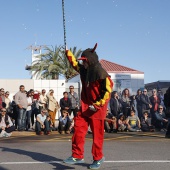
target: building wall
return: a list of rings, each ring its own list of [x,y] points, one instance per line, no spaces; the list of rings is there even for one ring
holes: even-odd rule
[[[136,94],[137,90],[141,88],[144,88],[144,74],[137,74],[123,73],[119,74],[121,73],[109,73],[109,75],[110,75],[113,82],[114,82],[114,86],[113,90],[115,90],[119,92],[120,93],[124,90],[122,89],[128,88],[130,91],[131,95]],[[78,75],[74,77],[67,82],[80,82],[80,76]]]
[[[110,76],[111,74],[111,79],[112,79],[115,85],[113,90],[115,90],[122,93],[123,89],[127,88],[131,91],[130,92],[131,95],[136,94],[136,92],[139,88],[143,88],[144,86],[144,74],[136,74],[124,73],[118,74],[120,73],[109,73]]]

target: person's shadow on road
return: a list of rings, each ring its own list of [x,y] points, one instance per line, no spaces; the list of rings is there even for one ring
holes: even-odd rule
[[[47,163],[52,165],[55,167],[52,169],[57,170],[64,170],[75,169],[74,167],[70,167],[65,165],[62,163],[63,161],[64,160],[51,156],[41,153],[34,152],[18,149],[8,148],[4,147],[0,147],[1,150],[2,148],[2,152],[11,152],[16,153],[20,155],[25,155],[30,157],[35,160],[39,162]],[[81,164],[80,166],[87,166],[87,164],[83,163],[85,164]]]

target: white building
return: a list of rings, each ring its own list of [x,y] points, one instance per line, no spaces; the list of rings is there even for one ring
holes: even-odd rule
[[[134,69],[123,66],[106,60],[101,59],[103,60],[100,60],[100,63],[102,66],[108,73],[111,77],[111,78],[114,83],[114,90],[118,91],[118,93],[120,93],[124,90],[122,89],[128,88],[130,91],[131,95],[136,94],[136,91],[141,88],[144,88],[144,72],[139,71]],[[72,82],[77,83],[75,82],[80,82],[80,77],[81,76],[77,75],[76,76],[72,78],[67,82]]]

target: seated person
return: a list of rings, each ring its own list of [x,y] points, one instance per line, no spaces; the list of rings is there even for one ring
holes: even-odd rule
[[[153,132],[154,130],[154,128],[151,124],[151,118],[148,117],[148,111],[144,111],[143,116],[141,119],[141,130],[145,132]]]
[[[51,131],[50,125],[50,121],[49,116],[47,119],[46,113],[47,115],[47,111],[46,109],[42,109],[40,114],[37,115],[36,120],[36,134],[38,135],[42,135],[44,130],[44,134],[49,135]]]
[[[0,111],[0,136],[3,137],[7,137],[11,136],[12,133],[11,132],[15,130],[15,126],[13,126],[13,124],[10,118],[6,113],[6,108],[2,108]]]
[[[109,133],[113,132],[117,132],[117,121],[116,117],[113,116],[112,113],[109,113],[109,109],[107,107],[106,117],[104,121],[104,123],[105,131]]]
[[[51,131],[55,131],[56,129],[54,126],[50,115],[47,114],[46,116],[48,117],[46,119],[48,122],[47,126],[48,125],[50,126],[48,127],[50,130]]]
[[[130,132],[136,132],[137,130],[137,132],[141,131],[140,128],[141,128],[140,121],[138,117],[138,116],[135,115],[135,110],[131,110],[130,112],[130,116],[128,116],[126,120],[127,128]]]
[[[72,122],[69,117],[69,112],[66,110],[62,110],[62,113],[60,117],[59,118],[59,124],[58,129],[61,134],[66,134],[64,133],[69,134],[70,134],[70,130],[69,129],[71,125],[71,121]]]
[[[127,129],[125,117],[123,114],[121,114],[119,115],[118,124],[118,131],[125,131]]]
[[[155,128],[159,130],[164,130],[165,132],[167,127],[168,121],[168,119],[167,119],[165,114],[163,110],[163,106],[161,105],[159,105],[158,110],[155,114],[156,120],[155,124]]]

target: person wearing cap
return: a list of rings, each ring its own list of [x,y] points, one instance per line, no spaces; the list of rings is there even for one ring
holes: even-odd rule
[[[108,103],[110,99],[110,95],[113,87],[113,83],[108,74],[102,67],[99,62],[97,53],[95,51],[97,43],[93,49],[88,48],[83,52],[80,59],[76,60],[76,59],[70,50],[66,50],[66,55],[70,63],[76,71],[80,73],[80,75],[82,86],[81,97],[80,108],[77,115],[74,119],[74,133],[72,139],[72,156],[63,161],[66,163],[71,164],[84,163],[84,151],[85,135],[87,134],[88,126],[89,124],[93,134],[92,154],[93,156],[93,163],[88,167],[91,169],[96,169],[100,168],[101,164],[105,159],[103,153],[103,149],[104,127],[104,120],[106,116],[106,112]],[[80,60],[83,62],[81,63],[77,62]]]

